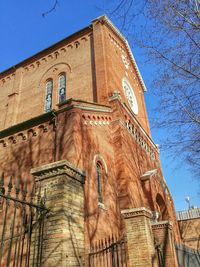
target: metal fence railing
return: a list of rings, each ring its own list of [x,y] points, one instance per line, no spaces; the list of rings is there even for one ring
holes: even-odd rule
[[[38,191],[36,196],[35,191],[33,187],[29,195],[27,188],[27,184],[23,185],[18,182],[14,184],[11,176],[7,185],[4,184],[4,174],[0,179],[0,266],[13,267],[19,267],[23,266],[27,267],[32,266],[40,266],[42,257],[42,247],[44,224],[44,220],[45,216],[48,211],[45,207],[45,197],[41,197],[41,188]]]
[[[128,262],[127,249],[126,242],[123,240],[117,241],[112,237],[100,242],[94,246],[89,254],[89,267],[126,267],[128,266]]]
[[[178,220],[184,220],[196,218],[200,218],[200,208],[192,208],[194,209],[183,210],[185,211],[180,211],[176,213],[177,219]]]
[[[179,267],[199,267],[200,265],[200,251],[189,248],[183,245],[177,245],[176,243],[176,251],[178,262]]]

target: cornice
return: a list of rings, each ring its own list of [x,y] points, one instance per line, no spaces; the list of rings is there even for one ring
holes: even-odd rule
[[[51,178],[57,176],[65,174],[70,177],[82,183],[84,183],[85,179],[85,173],[77,167],[76,168],[73,164],[66,160],[63,160],[59,161],[44,165],[40,167],[36,167],[32,169],[31,168],[31,173],[34,177],[36,182]]]
[[[148,218],[152,218],[152,212],[148,209],[144,207],[140,207],[142,208],[137,208],[122,210],[121,212],[122,216],[126,219],[142,216],[144,216]]]
[[[73,107],[79,108],[85,110],[101,111],[108,112],[112,112],[112,111],[111,107],[107,105],[101,104],[94,102],[88,101],[72,98],[65,101],[61,104],[58,104],[58,107],[61,109],[57,110],[61,112],[63,109],[64,108],[70,105]]]
[[[153,230],[160,229],[169,229],[167,228],[172,229],[173,223],[170,221],[160,221],[158,222],[152,222],[152,223],[151,225]]]

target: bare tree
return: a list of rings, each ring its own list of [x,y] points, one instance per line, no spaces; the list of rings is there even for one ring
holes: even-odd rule
[[[164,145],[184,159],[192,166],[196,173],[200,174],[200,1],[198,0],[135,0],[123,0],[119,1],[115,1],[115,5],[108,12],[110,16],[118,20],[122,29],[127,36],[131,43],[136,44],[143,48],[147,56],[148,60],[154,63],[155,74],[152,83],[152,88],[159,100],[159,104],[154,114],[153,123],[158,127],[167,128],[170,132],[169,136],[165,140]]]

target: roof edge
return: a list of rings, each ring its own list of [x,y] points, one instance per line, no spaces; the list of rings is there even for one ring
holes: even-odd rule
[[[148,91],[147,90],[147,89],[141,74],[138,68],[136,61],[129,45],[128,41],[120,31],[112,22],[106,15],[102,15],[93,20],[92,22],[101,21],[103,21],[109,25],[112,29],[125,44],[126,47],[129,55],[136,70],[136,72],[140,81],[144,92]]]
[[[17,63],[2,71],[0,71],[0,80],[2,78],[1,76],[7,73],[8,72],[12,72],[13,70],[15,71],[16,69],[24,64],[29,60],[33,59],[33,58],[41,55],[50,49],[54,48],[55,47],[65,41],[69,38],[71,38],[77,34],[82,32],[90,28],[91,25],[89,25],[73,33],[53,44],[43,49],[28,57]]]
[[[144,81],[138,68],[137,64],[127,40],[119,30],[106,15],[102,15],[91,21],[93,23],[97,21],[102,21],[106,23],[117,35],[125,44],[126,47],[129,55],[136,70],[136,72],[140,81],[144,92],[148,91],[147,90]],[[6,73],[14,70],[24,64],[29,60],[33,59],[34,57],[38,56],[43,53],[67,40],[68,38],[72,37],[81,32],[86,30],[87,29],[91,29],[91,24],[89,24],[89,25],[70,35],[46,48],[27,58],[14,65],[13,65],[7,69],[4,70],[0,72],[0,78],[2,78],[1,76]]]

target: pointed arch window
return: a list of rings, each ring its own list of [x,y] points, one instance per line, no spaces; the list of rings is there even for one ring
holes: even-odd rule
[[[63,103],[66,99],[66,75],[67,74],[63,73],[59,75],[58,84],[58,89],[59,99],[59,103]]]
[[[97,182],[98,198],[98,202],[103,203],[103,199],[102,194],[103,196],[102,190],[103,192],[102,188],[103,176],[103,170],[102,166],[100,162],[97,162],[96,164],[96,168]]]
[[[47,112],[51,111],[52,107],[52,97],[53,85],[53,81],[54,80],[50,79],[48,81],[47,79],[46,86],[46,91],[45,106],[45,112]]]

